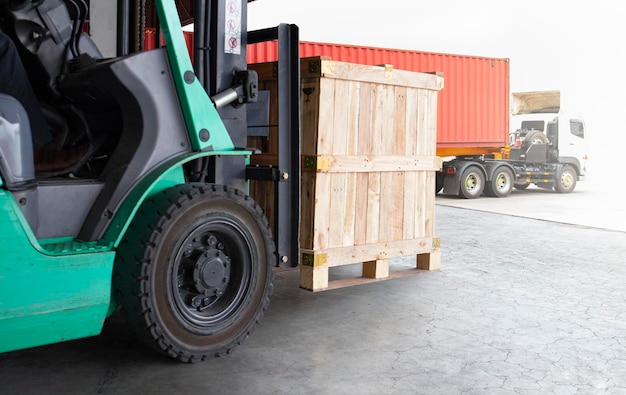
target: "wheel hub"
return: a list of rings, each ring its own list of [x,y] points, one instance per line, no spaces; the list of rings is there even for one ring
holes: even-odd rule
[[[228,283],[230,271],[230,259],[220,251],[211,251],[205,253],[199,258],[194,266],[194,283],[197,290],[203,293],[209,290],[222,287]]]
[[[570,187],[573,181],[573,179],[572,175],[568,173],[564,173],[561,178],[561,182],[563,186],[563,187],[568,188]]]
[[[224,292],[229,283],[231,266],[229,257],[221,251],[215,249],[211,249],[198,257],[194,266],[193,275],[194,288],[198,294],[191,299],[191,306],[199,310],[204,310],[214,303]]]
[[[498,190],[502,190],[507,189],[509,185],[509,181],[507,177],[503,174],[502,174],[498,176],[496,183]]]
[[[473,190],[477,188],[477,185],[478,183],[475,177],[469,176],[466,181],[466,186],[468,190]]]

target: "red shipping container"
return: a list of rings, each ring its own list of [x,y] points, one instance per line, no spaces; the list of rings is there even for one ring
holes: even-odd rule
[[[156,34],[156,30],[153,28],[149,28],[145,30],[144,39],[144,50],[151,50],[157,48]],[[194,51],[194,33],[190,31],[183,31],[183,34],[188,51],[193,61]],[[161,45],[165,45],[165,41],[161,35]]]
[[[300,42],[300,57],[326,56],[338,61],[368,65],[390,64],[397,69],[420,72],[438,72],[444,75],[444,90],[439,93],[437,128],[437,155],[442,156],[495,152],[507,144],[509,124],[509,59],[504,59],[425,52],[349,45],[308,42]],[[259,63],[277,61],[277,42],[268,42],[248,46],[247,58],[249,63]]]

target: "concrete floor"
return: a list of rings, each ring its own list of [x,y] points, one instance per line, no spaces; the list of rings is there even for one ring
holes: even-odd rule
[[[463,203],[467,207],[449,207],[460,202],[444,198],[437,198],[437,231],[442,243],[441,271],[314,294],[298,288],[298,272],[281,272],[276,277],[274,297],[265,318],[252,336],[230,356],[194,365],[181,364],[163,357],[137,344],[120,320],[111,320],[98,337],[0,355],[0,394],[449,394],[626,393],[626,233],[598,228],[478,211],[471,205],[504,202],[495,198]],[[535,200],[533,204],[547,212],[551,210],[541,197],[519,198]],[[335,271],[331,276],[354,275],[359,269],[351,267]],[[393,267],[408,266],[408,259],[394,259]],[[587,210],[580,200],[577,212]]]

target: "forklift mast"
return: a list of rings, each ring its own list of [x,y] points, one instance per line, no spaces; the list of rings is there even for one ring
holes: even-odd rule
[[[278,40],[279,56],[277,65],[278,85],[278,166],[249,166],[244,156],[231,156],[209,159],[207,170],[207,182],[233,186],[246,192],[248,180],[256,179],[275,182],[276,198],[274,211],[276,230],[274,237],[278,253],[276,266],[296,267],[298,263],[299,192],[300,153],[300,108],[299,35],[297,26],[285,24],[270,28],[249,32],[247,28],[248,3],[255,0],[177,0],[178,13],[164,7],[172,2],[156,0],[118,0],[117,47],[119,57],[143,48],[146,25],[155,29],[157,38],[163,33],[168,51],[172,51],[171,58],[177,59],[181,64],[179,72],[180,90],[189,85],[185,75],[190,76],[191,66],[197,80],[213,102],[235,149],[244,149],[247,143],[248,129],[246,103],[255,103],[258,97],[258,83],[255,71],[247,71],[247,45],[267,41]],[[181,18],[183,22],[193,22],[194,32],[193,65],[187,62],[187,49],[181,29]],[[195,111],[198,118],[207,110],[202,99],[190,99],[190,112]],[[181,98],[193,97],[188,93],[180,93]],[[156,46],[161,46],[161,41],[157,40]]]

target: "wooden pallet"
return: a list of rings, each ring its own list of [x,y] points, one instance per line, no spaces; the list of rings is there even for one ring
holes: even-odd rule
[[[392,279],[414,275],[428,271],[439,270],[441,257],[440,248],[440,241],[438,237],[409,240],[405,240],[377,245],[369,245],[360,247],[332,249],[325,251],[309,251],[303,250],[300,269],[300,287],[312,291],[330,290],[348,286],[364,284],[376,281]],[[329,281],[329,275],[332,267],[359,263],[361,259],[366,259],[362,264],[361,276]],[[390,258],[407,255],[415,256],[415,268],[409,269],[390,271]]]

